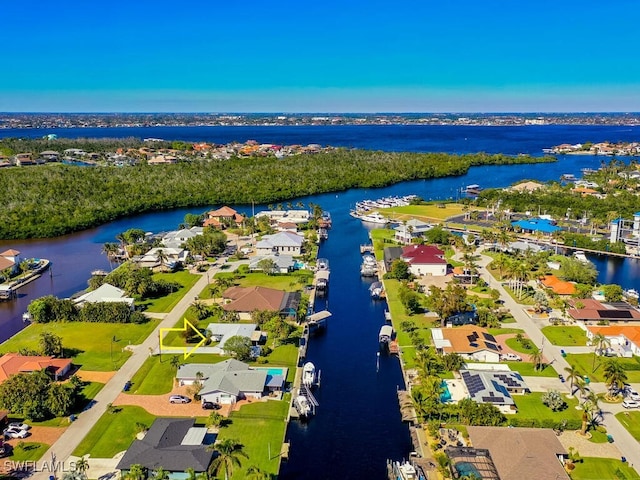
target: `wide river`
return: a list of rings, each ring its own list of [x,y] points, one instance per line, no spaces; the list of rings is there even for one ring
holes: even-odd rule
[[[401,422],[396,399],[396,389],[403,386],[397,358],[382,357],[378,372],[376,368],[377,333],[384,320],[384,304],[372,301],[368,294],[368,283],[361,280],[359,245],[367,240],[367,229],[347,214],[357,201],[391,195],[417,194],[426,199],[453,198],[462,186],[476,183],[485,188],[507,186],[521,179],[556,180],[564,173],[580,174],[581,167],[597,168],[606,157],[567,156],[552,164],[474,167],[465,176],[407,182],[380,189],[358,189],[291,200],[317,203],[332,214],[334,224],[329,240],[322,245],[320,255],[329,259],[331,267],[328,307],[333,314],[328,331],[310,342],[308,357],[322,372],[318,414],[306,425],[292,424],[288,433],[292,446],[291,459],[284,465],[281,479],[385,478],[385,460],[405,458],[410,450],[408,431]],[[68,137],[148,137],[222,143],[255,139],[262,142],[290,144],[307,143],[397,151],[492,152],[540,154],[542,149],[558,144],[591,141],[631,141],[640,139],[640,127],[594,127],[576,126],[498,127],[341,126],[335,127],[171,127],[103,129],[0,130],[0,136],[41,136],[49,132]],[[49,294],[65,297],[85,288],[92,269],[110,269],[109,261],[101,252],[103,243],[114,241],[116,234],[133,227],[155,232],[175,229],[187,213],[201,213],[209,207],[156,212],[118,220],[94,229],[53,239],[18,241],[0,241],[0,249],[16,248],[25,256],[52,259],[52,270],[22,289],[17,300],[0,304],[0,340],[4,340],[24,327],[20,318],[31,300]],[[633,260],[593,258],[599,270],[599,281],[620,283],[625,288],[638,288],[637,280],[640,276],[640,262]],[[233,206],[240,211],[251,214],[251,206]]]

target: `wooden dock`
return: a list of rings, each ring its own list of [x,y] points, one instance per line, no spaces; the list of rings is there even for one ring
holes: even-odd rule
[[[360,247],[360,252],[361,254],[368,253],[374,253],[374,246],[371,244],[361,244]]]

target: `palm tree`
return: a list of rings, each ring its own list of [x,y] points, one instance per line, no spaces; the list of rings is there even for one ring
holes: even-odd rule
[[[176,369],[176,371],[177,371],[181,363],[178,355],[175,355],[171,358],[170,363],[171,367]]]
[[[611,341],[601,333],[596,333],[591,340],[591,345],[595,346],[594,352],[592,368],[592,373],[595,372],[596,367],[595,365],[597,353],[595,353],[599,351],[601,352],[607,348],[611,346]]]
[[[537,372],[538,371],[542,365],[543,355],[542,351],[536,347],[534,347],[529,355],[529,357],[532,363],[534,363],[534,368]]]
[[[106,254],[107,257],[110,265],[110,269],[112,270],[113,269],[113,265],[112,261],[114,256],[117,255],[118,251],[118,247],[116,243],[110,242],[108,242],[103,245],[101,253]]]
[[[129,469],[128,473],[124,476],[128,480],[146,480],[146,468],[139,464],[132,464]]]
[[[190,467],[186,469],[187,477],[187,479],[185,480],[197,480],[197,475],[194,469]]]
[[[626,372],[620,363],[615,359],[609,359],[605,364],[603,372],[606,384],[609,390],[609,398],[614,398],[613,392],[617,390],[622,390],[627,379],[627,376]]]
[[[166,270],[165,269],[164,267],[165,263],[168,259],[168,257],[166,253],[163,249],[158,249],[156,255],[157,260],[160,262],[160,266],[162,271]]]
[[[87,477],[86,472],[89,468],[89,464],[87,459],[85,457],[81,457],[80,459],[75,462],[75,471],[79,472],[86,480]]]
[[[572,396],[574,392],[573,386],[574,388],[574,383],[576,383],[583,378],[578,368],[572,365],[569,367],[565,367],[565,371],[567,374],[567,378],[570,382],[570,390]]]
[[[169,472],[162,467],[159,467],[158,469],[154,471],[153,475],[153,479],[156,480],[169,480]]]
[[[228,480],[232,476],[234,467],[241,467],[240,457],[248,458],[248,456],[244,450],[244,446],[236,440],[231,438],[227,438],[207,448],[218,451],[218,456],[214,459],[209,467],[209,475],[216,476],[223,472],[225,476],[225,480]]]
[[[118,233],[115,238],[120,242],[121,248],[124,252],[125,258],[128,258],[128,244],[127,239],[124,233]]]
[[[263,470],[256,466],[250,466],[247,470],[247,474],[244,478],[247,480],[271,480],[273,477],[273,475]]]

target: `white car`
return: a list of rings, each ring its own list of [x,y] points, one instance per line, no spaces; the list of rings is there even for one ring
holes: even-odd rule
[[[502,355],[501,358],[504,361],[522,361],[522,359],[519,355],[511,353],[507,353]]]
[[[169,403],[174,403],[183,404],[191,402],[191,399],[185,396],[181,395],[171,395],[169,399]]]
[[[627,400],[629,399],[622,401],[622,405],[623,407],[628,409],[633,408],[639,408],[640,406],[640,402],[633,400]]]
[[[14,423],[9,423],[8,427],[9,429],[28,430],[32,427],[31,426],[24,423],[16,422],[12,422]]]
[[[3,431],[5,438],[13,438],[11,439],[26,438],[28,434],[27,430],[22,430],[13,428],[8,428]]]
[[[637,391],[633,390],[630,390],[627,395],[627,399],[629,399],[635,401],[640,402],[640,395]]]

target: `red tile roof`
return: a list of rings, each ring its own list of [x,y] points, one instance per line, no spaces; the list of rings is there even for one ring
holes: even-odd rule
[[[9,249],[5,251],[1,253],[0,252],[0,256],[15,256],[20,254],[20,252],[14,249]]]
[[[447,262],[444,258],[444,252],[437,247],[432,245],[409,245],[402,248],[402,258],[409,262],[411,264],[446,264]]]
[[[3,382],[12,375],[24,372],[32,372],[47,369],[51,371],[56,375],[68,368],[71,363],[71,359],[61,358],[55,358],[48,356],[25,356],[13,353],[8,353],[0,358],[0,383]]]
[[[540,283],[547,288],[551,289],[554,292],[559,295],[573,295],[576,291],[575,284],[570,282],[563,281],[554,275],[546,275],[540,279]]]
[[[283,302],[286,292],[279,290],[257,286],[251,287],[241,287],[235,286],[228,289],[223,293],[223,297],[232,300],[230,303],[223,305],[223,309],[227,311],[250,312],[257,310],[279,311]]]

